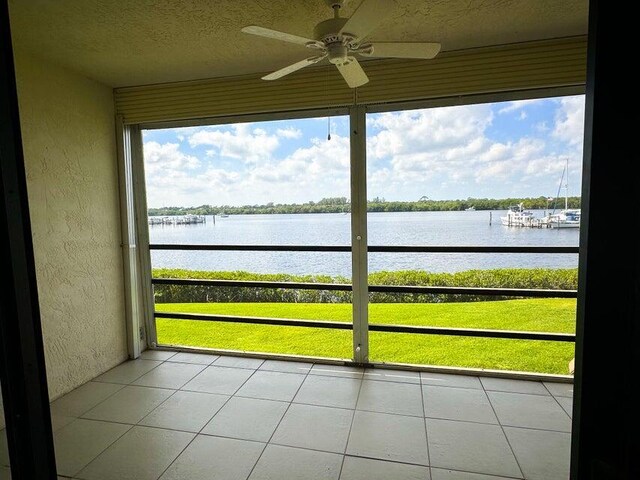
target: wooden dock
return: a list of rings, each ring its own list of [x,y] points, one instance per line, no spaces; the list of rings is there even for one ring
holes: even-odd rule
[[[148,225],[181,225],[198,224],[202,224],[206,223],[206,217],[203,215],[184,215],[180,216],[152,216],[148,217]]]

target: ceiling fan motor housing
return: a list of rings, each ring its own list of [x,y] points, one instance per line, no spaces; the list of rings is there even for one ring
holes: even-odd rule
[[[325,44],[327,51],[329,60],[332,64],[341,65],[347,62],[347,56],[349,49],[349,43],[352,39],[351,35],[339,33],[348,20],[347,18],[333,18],[321,22],[316,25],[314,29],[314,39],[315,39]]]

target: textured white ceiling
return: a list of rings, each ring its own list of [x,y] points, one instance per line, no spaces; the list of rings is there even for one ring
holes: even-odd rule
[[[303,47],[250,36],[239,32],[242,25],[255,24],[310,37],[315,24],[331,16],[331,10],[321,0],[10,0],[13,41],[18,46],[111,86],[139,85],[271,71],[309,56],[309,51]],[[588,0],[396,0],[397,6],[380,27],[369,36],[372,40],[440,41],[444,51],[586,34]],[[349,0],[343,9],[344,16],[349,16],[361,1]]]

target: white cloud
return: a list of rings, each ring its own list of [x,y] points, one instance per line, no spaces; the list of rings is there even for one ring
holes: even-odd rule
[[[368,139],[368,155],[370,159],[369,184],[369,196],[380,196],[388,198],[418,198],[423,195],[439,198],[463,197],[480,195],[483,190],[487,196],[524,195],[537,195],[554,189],[564,166],[566,155],[575,160],[574,175],[579,176],[580,155],[572,145],[564,145],[562,152],[549,152],[548,134],[541,137],[521,137],[513,141],[497,141],[488,135],[493,120],[491,107],[487,105],[471,105],[467,106],[385,114],[373,118],[370,124],[377,133]],[[531,102],[526,100],[504,108],[514,111]]]
[[[300,202],[332,196],[348,196],[349,188],[349,138],[333,134],[331,141],[316,139],[312,139],[309,147],[300,148],[281,160],[258,166],[250,171],[247,182],[249,195],[254,197],[258,203],[272,201],[285,203]]]
[[[489,105],[474,105],[470,106],[402,112],[380,115],[371,125],[383,129],[369,140],[369,153],[375,159],[389,158],[393,176],[408,181],[425,181],[443,176],[460,178],[471,175],[469,168],[491,150],[491,143],[484,135],[485,130],[491,123],[493,116]],[[500,148],[493,147],[493,155]]]
[[[537,102],[539,102],[542,100],[534,99],[532,100],[518,100],[509,102],[506,106],[498,110],[498,114],[504,114],[520,110]]]
[[[276,132],[278,136],[283,138],[290,139],[297,139],[301,137],[302,136],[302,132],[301,130],[294,127],[289,127],[287,128],[281,129],[277,129]]]
[[[443,155],[453,148],[458,148],[466,144],[469,138],[480,136],[485,129],[492,123],[493,115],[489,105],[474,105],[469,106],[407,111],[396,113],[385,113],[371,119],[371,126],[381,130],[372,138],[368,138],[368,154],[374,158],[383,158],[389,156],[399,156],[415,152],[439,152]]]
[[[484,104],[378,114],[368,117],[367,158],[368,180],[368,197],[415,200],[424,195],[433,198],[465,198],[469,196],[503,197],[554,194],[567,157],[570,161],[572,193],[579,192],[581,162],[583,98],[562,98],[555,103],[547,101],[546,107],[556,107],[556,112],[547,108],[541,111],[548,116],[530,123],[530,137],[512,133],[510,129],[496,133],[493,123],[496,105]],[[265,124],[244,124],[227,127],[199,127],[188,132],[184,143],[145,142],[149,205],[248,204],[305,202],[331,196],[349,196],[349,137],[334,133],[330,142],[323,138],[305,138],[296,125],[275,129]],[[510,108],[522,117],[522,107],[529,102],[511,103],[499,111]],[[305,145],[286,155],[278,151],[279,146]],[[196,148],[196,152],[205,151],[199,159],[179,149]]]
[[[518,115],[518,120],[525,120],[528,116],[526,112],[527,111],[521,110],[519,116]]]
[[[166,170],[188,170],[197,168],[201,163],[196,157],[185,154],[179,150],[180,145],[176,143],[169,143],[161,144],[157,142],[151,141],[144,144],[144,152],[146,172],[147,175]]]
[[[535,132],[536,131],[540,133],[545,133],[549,131],[550,129],[546,121],[541,121],[534,125]]]
[[[565,97],[559,100],[560,107],[556,112],[554,129],[553,130],[553,136],[574,146],[579,145],[581,146],[583,141],[585,105],[583,96],[576,96],[572,97]]]
[[[152,170],[147,176],[147,187],[148,203],[150,207],[174,205],[193,205],[208,204],[219,205],[262,204],[273,201],[277,203],[305,202],[328,197],[349,195],[349,138],[334,134],[331,141],[312,139],[307,147],[300,148],[284,158],[265,157],[258,163],[250,163],[240,170],[231,170],[217,167],[215,159],[209,157],[200,164],[201,168],[196,172],[186,167],[188,163],[181,156],[182,162],[166,162],[165,168]],[[146,142],[145,147],[145,160],[148,166],[150,159],[146,154],[158,148],[156,142]],[[249,135],[259,138],[268,134],[255,128]],[[170,151],[175,152],[178,144],[172,144]],[[201,138],[196,137],[195,143],[200,144]],[[186,159],[198,159],[182,154]]]
[[[191,147],[206,146],[214,147],[206,151],[208,155],[239,159],[246,163],[256,163],[268,159],[279,146],[279,140],[277,135],[270,135],[264,129],[258,128],[251,130],[251,124],[237,124],[232,126],[230,131],[214,127],[207,128],[197,131],[189,136],[189,143]]]

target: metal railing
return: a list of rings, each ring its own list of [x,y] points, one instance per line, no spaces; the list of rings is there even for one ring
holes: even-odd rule
[[[568,342],[575,342],[575,334],[544,332],[539,332],[398,325],[369,323],[368,327],[369,331],[434,335]],[[418,294],[454,294],[546,298],[577,298],[577,290],[506,288],[462,287],[395,285],[368,285],[368,292]],[[578,254],[578,247],[558,246],[549,247],[539,246],[377,246],[367,246],[370,253],[394,252],[413,253],[527,253],[550,254]],[[166,318],[180,320],[190,320],[285,326],[351,330],[354,326],[349,322],[222,315],[154,311],[154,318]],[[288,289],[336,291],[352,291],[352,284],[328,283],[253,281],[200,279],[152,278],[152,285],[170,285]],[[351,246],[337,245],[312,246],[308,245],[195,245],[173,244],[150,244],[150,250],[230,251],[321,252],[351,252]]]

